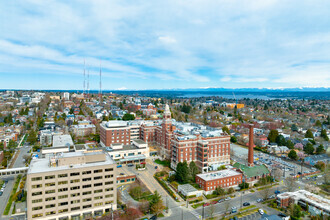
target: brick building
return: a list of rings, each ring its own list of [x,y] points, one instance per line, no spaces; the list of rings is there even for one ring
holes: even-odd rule
[[[210,193],[214,191],[217,187],[225,188],[232,187],[236,187],[239,185],[238,184],[242,183],[242,173],[239,172],[232,169],[225,169],[227,170],[223,170],[209,173],[197,174],[196,177],[196,182],[206,193]]]
[[[124,121],[112,121],[110,122],[102,122],[100,125],[100,139],[101,145],[108,147],[112,144],[122,144],[126,145],[130,144],[130,129],[126,122]]]

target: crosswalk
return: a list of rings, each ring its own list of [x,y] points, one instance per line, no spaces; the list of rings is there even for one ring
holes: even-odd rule
[[[197,214],[196,210],[190,210],[190,213],[196,217],[198,219],[202,219],[202,217],[198,212]]]

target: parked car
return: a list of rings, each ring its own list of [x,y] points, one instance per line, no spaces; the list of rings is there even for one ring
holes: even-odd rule
[[[155,169],[158,169],[158,166],[155,166]]]
[[[216,204],[218,202],[216,201],[212,201],[211,204]]]
[[[278,194],[282,193],[278,190],[277,190],[273,193]]]
[[[236,213],[237,211],[237,207],[232,207],[231,209],[231,213]]]
[[[121,163],[120,165],[117,165],[117,169],[118,168],[122,167]]]
[[[272,195],[267,198],[271,199],[275,198],[275,195]]]
[[[135,165],[131,163],[126,165],[129,167],[133,167]]]
[[[0,196],[2,196],[3,192],[1,190],[0,192]]]
[[[259,209],[258,211],[262,216],[264,213],[265,212],[261,209]]]
[[[232,198],[229,197],[225,198],[225,201],[227,201],[231,199]]]
[[[205,207],[211,205],[208,203],[204,203],[203,207],[204,206]]]
[[[249,202],[245,202],[244,201],[243,206],[249,206],[251,204]]]

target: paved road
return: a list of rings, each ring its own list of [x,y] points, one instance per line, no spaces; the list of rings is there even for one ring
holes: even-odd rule
[[[7,178],[8,182],[6,185],[6,187],[4,191],[2,196],[0,196],[0,219],[2,219],[1,217],[3,213],[9,198],[15,181],[14,182],[14,177],[9,177]],[[4,178],[3,180],[5,180]]]
[[[31,149],[31,146],[24,146],[20,148],[20,151],[18,156],[13,166],[13,168],[24,167],[25,167],[25,162],[23,162],[23,157],[26,155],[30,155],[30,153],[26,153]]]

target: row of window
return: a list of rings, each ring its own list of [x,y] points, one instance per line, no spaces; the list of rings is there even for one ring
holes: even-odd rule
[[[45,176],[45,180],[52,179],[56,178],[55,177],[55,175],[48,175],[50,176]],[[38,181],[42,180],[42,177],[34,177],[30,179],[33,181]],[[58,178],[61,178],[68,177],[68,174],[57,174]],[[81,174],[83,175],[91,174],[92,173],[91,169],[90,171],[83,171]],[[81,172],[74,172],[69,174],[71,175],[69,176],[76,176],[80,175],[80,173]],[[99,173],[103,172],[103,169],[96,169],[98,170],[94,170],[93,173]],[[104,172],[109,172],[113,171],[113,168],[108,168],[104,169]]]
[[[47,190],[46,189],[45,194],[50,194],[55,193],[55,189],[53,190]],[[62,188],[58,189],[58,192],[63,192],[68,191],[68,188]],[[32,195],[33,196],[43,195],[42,194],[41,190],[40,192],[33,192]],[[80,186],[73,186],[75,187],[70,187],[70,190],[76,190],[80,189]],[[84,189],[92,187],[92,184],[86,184],[88,185],[83,185],[82,188],[84,188]],[[102,186],[103,185],[102,181],[101,183],[96,183],[95,182],[94,187]],[[109,182],[105,182],[104,185],[108,185],[113,184],[113,181],[107,181]]]

